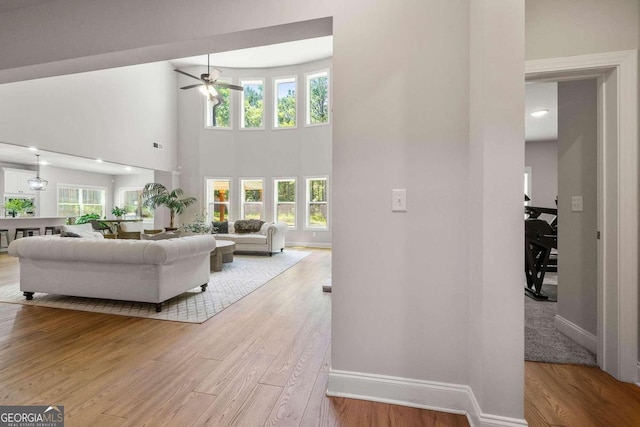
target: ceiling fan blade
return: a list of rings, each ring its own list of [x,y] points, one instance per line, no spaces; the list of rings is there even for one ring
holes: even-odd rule
[[[190,74],[178,69],[174,69],[174,71],[187,76],[195,79],[201,81],[201,78]]]
[[[241,86],[235,85],[227,83],[220,82],[216,82],[215,85],[215,86],[219,86],[225,88],[226,88],[243,91],[245,89]]]
[[[202,83],[199,84],[195,84],[179,88],[183,90],[184,90],[193,88],[205,85]]]

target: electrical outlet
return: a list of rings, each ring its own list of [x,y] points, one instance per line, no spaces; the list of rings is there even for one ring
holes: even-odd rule
[[[583,210],[583,196],[573,196],[571,199],[571,211],[574,212],[582,212]]]

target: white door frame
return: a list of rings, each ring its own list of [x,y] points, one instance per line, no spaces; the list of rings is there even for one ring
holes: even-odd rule
[[[602,369],[621,381],[635,382],[640,380],[638,370],[638,134],[638,95],[637,52],[633,50],[571,57],[526,61],[525,76],[527,81],[555,81],[580,78],[594,77],[598,78],[599,114],[599,156],[598,179],[599,187],[598,226],[602,236],[598,246],[598,363]]]

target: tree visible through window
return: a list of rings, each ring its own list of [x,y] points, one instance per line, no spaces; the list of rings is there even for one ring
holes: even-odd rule
[[[327,178],[310,178],[306,180],[307,182],[307,213],[306,224],[308,228],[317,228],[324,229],[328,228],[328,201]]]
[[[274,84],[275,102],[274,127],[278,128],[295,127],[296,125],[296,81],[295,77],[276,79]]]
[[[241,214],[243,219],[262,219],[263,215],[263,179],[254,179],[252,180],[241,180],[242,198],[242,210]]]
[[[230,192],[230,179],[207,179],[207,201],[209,220],[223,222],[229,220]]]
[[[246,81],[240,81],[244,89],[242,96],[242,117],[241,124],[242,128],[263,128],[263,118],[264,84],[262,80],[248,80]]]
[[[274,180],[275,186],[275,219],[279,222],[285,222],[291,227],[296,227],[296,211],[295,207],[296,195],[296,180],[292,178],[290,179],[278,179]]]
[[[307,114],[306,123],[310,125],[328,123],[329,119],[329,84],[328,71],[312,74],[307,76]]]
[[[105,216],[106,190],[100,188],[60,186],[58,189],[58,216],[74,217],[86,214],[97,213],[101,218]]]
[[[207,99],[207,126],[218,128],[230,128],[231,126],[230,116],[231,108],[230,104],[231,102],[231,92],[229,88],[215,86],[222,102],[216,105]],[[230,83],[230,81],[219,79],[220,82]]]

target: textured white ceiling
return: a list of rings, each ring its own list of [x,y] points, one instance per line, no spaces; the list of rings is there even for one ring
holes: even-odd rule
[[[265,68],[299,64],[331,57],[333,53],[333,36],[320,37],[270,45],[210,54],[210,66],[229,68]],[[177,68],[199,65],[207,66],[207,55],[176,59],[169,61]]]

